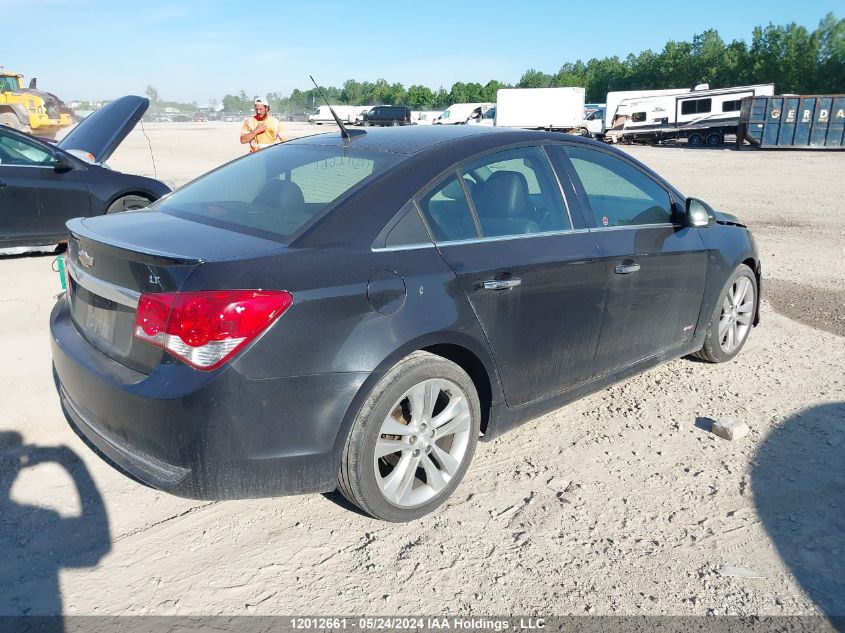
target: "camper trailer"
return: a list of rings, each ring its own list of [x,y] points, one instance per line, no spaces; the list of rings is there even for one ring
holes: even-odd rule
[[[497,91],[497,99],[495,121],[496,127],[513,127],[537,129],[549,129],[566,131],[579,130],[583,124],[585,99],[585,89],[580,87],[558,87],[554,88],[533,88],[501,89]]]
[[[691,90],[676,94],[630,97],[620,101],[613,115],[613,126],[605,132],[605,139],[611,142],[624,143],[639,142],[656,143],[681,139],[686,139],[688,144],[694,146],[704,145],[717,146],[723,143],[726,134],[736,134],[738,125],[742,99],[747,97],[774,95],[774,84],[768,84],[712,89],[706,84],[701,84]],[[608,111],[610,108],[610,95],[608,95]]]
[[[603,117],[598,119],[594,116],[587,128],[593,137],[602,138],[607,130],[614,128],[618,118],[617,113],[620,104],[625,103],[631,100],[654,97],[686,94],[691,91],[687,88],[676,89],[644,90],[614,91],[607,94]]]

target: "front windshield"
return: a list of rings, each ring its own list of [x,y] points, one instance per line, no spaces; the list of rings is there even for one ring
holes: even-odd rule
[[[496,109],[497,108],[493,107],[489,109],[488,109],[482,118],[487,119],[491,119],[489,120],[495,119]]]
[[[194,181],[163,199],[155,206],[159,211],[179,217],[288,243],[299,232],[329,209],[347,193],[364,184],[405,158],[401,155],[339,147],[281,144],[252,154],[228,164]]]

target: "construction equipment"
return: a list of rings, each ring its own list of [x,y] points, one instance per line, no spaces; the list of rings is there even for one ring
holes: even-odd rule
[[[7,71],[0,67],[0,125],[5,125],[29,133],[51,138],[55,138],[57,132],[73,124],[74,120],[71,112],[60,99],[51,93],[36,90],[36,79],[32,79],[28,88],[24,88],[23,75]]]

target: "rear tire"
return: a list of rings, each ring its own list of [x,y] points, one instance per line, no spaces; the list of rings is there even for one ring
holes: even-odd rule
[[[698,133],[694,133],[688,136],[687,142],[688,146],[695,147],[701,147],[704,143],[704,136]]]
[[[129,195],[116,199],[108,208],[105,214],[110,214],[139,209],[144,208],[150,205],[151,201],[143,196],[133,195]]]
[[[374,518],[395,522],[411,521],[429,513],[446,500],[458,485],[469,466],[477,444],[480,426],[480,404],[473,382],[459,366],[443,358],[426,352],[417,351],[402,359],[380,379],[359,410],[345,445],[341,461],[338,489],[349,501]]]
[[[707,135],[706,140],[707,146],[714,147],[722,145],[724,142],[724,138],[721,133],[717,132],[712,132]]]
[[[719,296],[717,303],[708,323],[703,347],[692,355],[697,358],[712,363],[721,363],[733,359],[741,350],[747,340],[755,319],[757,306],[758,286],[755,274],[747,265],[740,264],[728,280]]]

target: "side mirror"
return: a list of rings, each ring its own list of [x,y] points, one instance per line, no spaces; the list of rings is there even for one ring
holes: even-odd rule
[[[685,214],[687,226],[698,228],[703,228],[708,226],[715,221],[715,214],[712,208],[706,203],[696,198],[690,197],[686,199],[686,207]]]
[[[76,168],[76,165],[66,156],[60,153],[56,153],[54,156],[54,164],[53,162],[54,171],[58,173],[65,173],[72,170]]]

